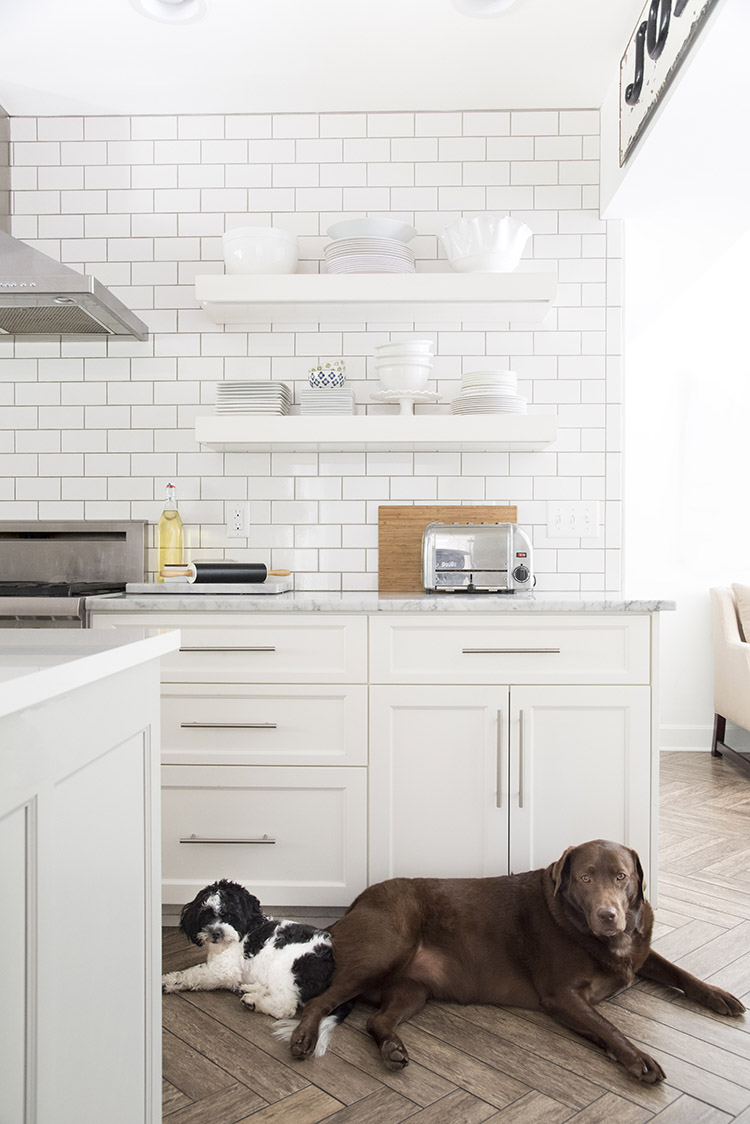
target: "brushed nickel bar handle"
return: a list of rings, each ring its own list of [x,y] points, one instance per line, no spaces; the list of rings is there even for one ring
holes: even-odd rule
[[[536,654],[560,654],[562,649],[555,647],[549,647],[531,648],[527,647],[519,648],[512,648],[462,648],[462,654],[523,654],[527,653]]]
[[[524,765],[525,757],[524,734],[524,712],[522,708],[519,712],[519,787],[518,806],[521,810],[524,806]]]
[[[277,840],[266,835],[260,838],[199,837],[194,834],[188,837],[183,837],[179,839],[180,844],[275,844]]]
[[[180,722],[181,728],[209,729],[277,729],[277,723],[265,723],[261,722],[255,723],[250,722],[246,723],[238,722],[204,722],[197,721],[193,722]]]
[[[180,646],[179,652],[226,652],[230,653],[247,652],[276,652],[276,646],[253,646],[241,647],[211,646]]]
[[[497,714],[497,793],[496,804],[497,808],[502,808],[503,804],[502,792],[503,764],[504,726],[504,709],[498,709]]]

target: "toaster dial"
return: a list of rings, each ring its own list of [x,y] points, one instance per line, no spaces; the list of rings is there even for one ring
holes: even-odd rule
[[[527,566],[520,564],[513,571],[513,578],[520,583],[524,583],[528,581],[530,576],[530,572]]]

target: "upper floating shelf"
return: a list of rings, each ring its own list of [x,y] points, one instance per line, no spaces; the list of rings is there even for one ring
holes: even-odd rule
[[[263,275],[198,275],[195,280],[196,301],[217,324],[336,322],[483,322],[500,325],[540,322],[556,294],[557,281],[554,273],[501,273],[319,274]]]
[[[531,452],[547,448],[557,437],[557,418],[551,415],[494,414],[466,416],[425,415],[419,416],[377,415],[358,415],[347,417],[318,416],[208,415],[196,419],[195,435],[198,442],[219,451],[390,451],[502,451]]]

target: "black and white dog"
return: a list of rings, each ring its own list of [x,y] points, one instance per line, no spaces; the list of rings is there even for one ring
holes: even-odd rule
[[[259,900],[238,883],[223,879],[206,887],[181,911],[180,930],[196,945],[207,948],[208,962],[162,976],[163,992],[225,989],[238,992],[247,1007],[282,1020],[291,1020],[299,1007],[328,987],[334,968],[331,934],[311,926],[285,920],[278,921],[263,914]],[[347,1003],[336,1009],[325,1021],[325,1033],[319,1038],[317,1056],[325,1052],[331,1032],[351,1011],[353,1004]],[[287,1039],[292,1029],[287,1023],[273,1032]]]

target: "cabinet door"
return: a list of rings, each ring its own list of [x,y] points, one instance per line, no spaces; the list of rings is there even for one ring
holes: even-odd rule
[[[502,776],[507,772],[507,737],[508,687],[410,686],[374,686],[370,692],[370,882],[398,876],[461,877],[507,874],[508,864],[508,790]]]
[[[650,763],[650,688],[643,686],[539,686],[511,688],[510,757],[510,868],[513,873],[545,866],[559,857],[568,846],[596,838],[610,839],[636,848],[648,873],[652,783]]]

